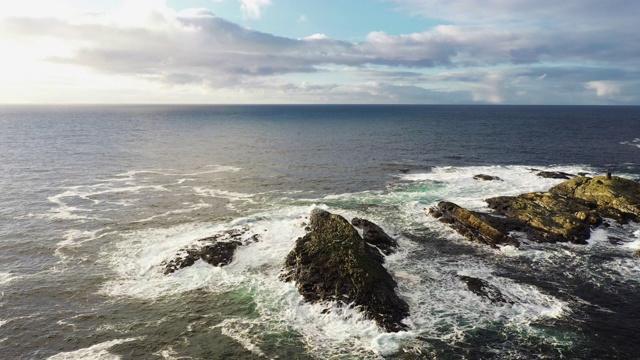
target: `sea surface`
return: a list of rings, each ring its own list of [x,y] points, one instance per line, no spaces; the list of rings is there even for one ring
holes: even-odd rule
[[[522,248],[504,247],[498,250],[469,242],[426,214],[428,208],[445,199],[474,210],[488,210],[484,198],[545,190],[562,181],[535,176],[541,170],[597,175],[606,172],[640,180],[640,107],[494,106],[131,106],[0,106],[0,358],[9,359],[640,359],[640,260],[633,255],[640,247],[640,225],[633,224],[593,230],[589,245],[531,243],[521,236]],[[306,304],[292,284],[277,280],[285,257],[304,230],[304,224],[313,208],[322,208],[350,219],[356,216],[374,221],[400,242],[400,251],[388,257],[385,266],[398,282],[398,293],[411,307],[408,332],[386,333],[353,309]],[[165,276],[162,264],[201,238],[235,229],[246,229],[248,236],[257,234],[261,240],[239,249],[227,267],[214,267],[202,262]],[[469,291],[458,275],[478,277],[498,288],[513,304],[493,304]],[[473,176],[481,173],[500,177],[505,181],[476,181]]]

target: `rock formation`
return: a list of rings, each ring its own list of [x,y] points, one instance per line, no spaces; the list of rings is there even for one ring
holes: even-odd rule
[[[483,243],[495,248],[499,245],[508,245],[519,246],[518,241],[506,235],[484,220],[473,213],[453,203],[444,201],[437,204],[437,207],[430,210],[431,215],[439,219],[441,222],[449,224],[455,230],[468,239],[475,242]]]
[[[396,282],[382,265],[384,257],[375,247],[367,243],[347,220],[340,216],[317,209],[311,213],[309,226],[311,231],[297,240],[294,248],[287,256],[281,277],[282,281],[295,281],[299,292],[303,295],[305,300],[313,303],[327,301],[336,301],[345,305],[351,305],[365,313],[368,318],[372,319],[382,328],[390,332],[402,331],[409,328],[401,321],[409,315],[409,305],[395,293]],[[373,227],[369,222],[358,219],[355,223],[371,230],[364,232],[383,233],[377,226]]]
[[[397,246],[397,242],[383,231],[379,226],[365,219],[354,218],[351,222],[353,226],[362,230],[363,232],[363,240],[369,244],[376,246],[381,252],[387,255],[394,253]]]
[[[496,176],[494,176],[483,174],[478,174],[473,176],[473,179],[477,180],[492,181],[502,181],[502,179]]]
[[[592,228],[605,224],[602,218],[612,218],[622,224],[628,221],[637,221],[640,217],[640,185],[633,181],[615,176],[599,176],[594,178],[584,177],[577,177],[556,185],[547,192],[529,193],[516,196],[504,196],[492,198],[486,200],[493,213],[489,214],[471,212],[452,203],[442,202],[430,210],[431,214],[446,223],[465,237],[494,247],[516,241],[507,235],[512,231],[518,231],[526,233],[530,239],[539,242],[572,242],[578,244],[585,244],[590,235]]]
[[[557,185],[549,190],[550,192],[561,196],[577,198],[595,204],[598,212],[603,216],[612,218],[621,223],[625,223],[630,220],[637,221],[640,217],[640,185],[634,181],[616,176],[600,176],[592,178],[586,177],[575,178]]]
[[[546,178],[559,179],[570,179],[574,177],[575,177],[575,175],[563,172],[542,171],[541,171],[536,174],[536,175],[540,177]]]
[[[473,277],[462,275],[456,275],[461,281],[465,282],[469,290],[475,294],[490,301],[491,303],[498,304],[514,304],[514,302],[507,299],[498,288],[490,284],[485,280]]]
[[[221,267],[229,264],[232,260],[234,254],[238,247],[253,242],[259,241],[258,234],[250,235],[247,227],[231,229],[217,234],[213,236],[197,240],[196,244],[179,250],[174,259],[161,263],[164,268],[164,274],[167,275],[186,267],[193,265],[196,261],[201,259],[206,262],[212,265]]]

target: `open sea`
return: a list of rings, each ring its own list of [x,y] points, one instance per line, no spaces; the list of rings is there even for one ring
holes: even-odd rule
[[[534,169],[597,175],[609,170],[615,175],[640,180],[640,107],[520,106],[152,106],[0,106],[0,358],[14,359],[640,359],[640,260],[633,255],[640,247],[640,224],[594,229],[588,245],[523,243],[520,249],[505,246],[499,250],[469,242],[428,215],[426,209],[444,199],[474,210],[488,210],[483,198],[546,190],[563,180],[539,178]],[[284,259],[304,230],[304,222],[313,208],[321,208],[351,218],[357,216],[374,221],[400,242],[400,251],[388,257],[385,266],[398,282],[398,294],[410,304],[410,332],[386,333],[352,309],[304,304],[294,285],[277,280]],[[220,268],[201,262],[165,277],[161,264],[198,239],[236,228],[246,228],[261,241],[239,248],[231,265]],[[512,303],[493,304],[469,291],[458,275],[478,277],[498,288]],[[505,181],[476,181],[474,174],[497,175]]]

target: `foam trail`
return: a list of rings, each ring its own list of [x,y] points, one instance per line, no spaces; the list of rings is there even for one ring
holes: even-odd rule
[[[82,360],[86,359],[103,360],[118,360],[122,358],[107,351],[113,346],[137,340],[140,338],[128,338],[126,339],[121,339],[108,341],[94,345],[90,347],[69,352],[65,352],[57,354],[48,358],[50,360]]]
[[[0,285],[8,284],[10,282],[16,279],[16,278],[12,273],[6,272],[0,272]]]

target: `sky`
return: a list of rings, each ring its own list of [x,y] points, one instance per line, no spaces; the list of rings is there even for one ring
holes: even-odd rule
[[[640,105],[640,0],[228,0],[0,0],[0,103],[23,104],[43,103],[66,104],[106,103],[291,104],[322,103],[379,104],[527,104]]]

